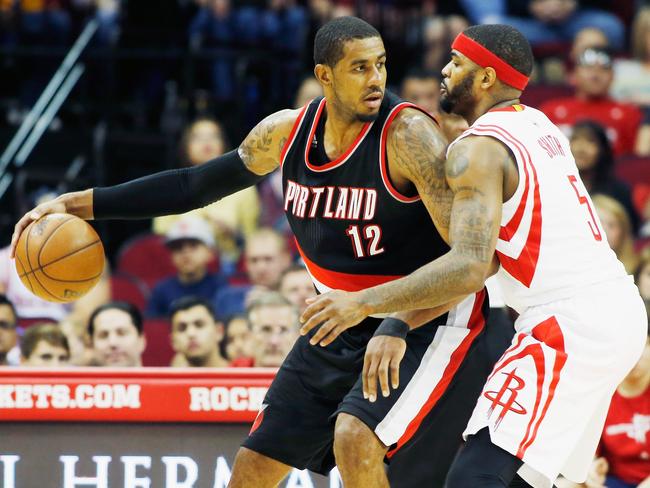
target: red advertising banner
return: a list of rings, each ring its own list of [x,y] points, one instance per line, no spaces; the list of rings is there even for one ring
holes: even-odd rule
[[[50,370],[28,368],[0,368],[0,421],[164,422],[253,422],[276,370],[264,368],[185,369],[153,368],[131,369],[77,368]]]

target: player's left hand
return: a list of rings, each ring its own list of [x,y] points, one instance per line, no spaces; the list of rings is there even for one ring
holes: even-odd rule
[[[334,341],[343,331],[356,325],[367,317],[366,308],[359,299],[357,293],[335,290],[306,300],[309,305],[303,313],[300,320],[303,325],[300,330],[301,335],[305,335],[320,324],[320,327],[310,340],[311,345],[319,344],[324,347]]]
[[[363,392],[364,397],[371,402],[375,402],[377,397],[377,381],[379,383],[383,397],[387,397],[391,394],[389,384],[394,389],[399,388],[399,367],[406,351],[406,342],[403,338],[383,335],[379,335],[373,337],[369,342],[366,349],[362,374]],[[391,381],[389,383],[389,372]]]

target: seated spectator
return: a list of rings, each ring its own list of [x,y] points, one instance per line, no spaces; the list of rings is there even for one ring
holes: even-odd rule
[[[281,278],[279,290],[283,296],[297,308],[300,314],[306,309],[307,305],[306,300],[317,295],[312,279],[307,270],[303,265],[291,265],[291,266],[284,271]]]
[[[17,323],[17,315],[13,304],[6,296],[0,294],[0,366],[4,366],[8,365],[7,356],[10,352],[18,344]]]
[[[323,90],[319,82],[313,75],[306,76],[299,86],[294,101],[294,108],[299,109],[315,98],[323,96]]]
[[[184,297],[173,303],[170,311],[172,347],[179,357],[172,361],[172,366],[209,367],[228,367],[228,362],[221,354],[219,346],[224,336],[223,324],[216,320],[213,310],[209,301],[199,297]]]
[[[614,80],[610,92],[614,99],[650,108],[650,5],[646,5],[638,10],[635,16],[630,38],[633,58],[629,59],[625,58],[617,59],[614,63]]]
[[[585,120],[576,123],[571,134],[570,145],[581,178],[588,192],[593,195],[598,194],[605,194],[615,199],[624,206],[626,211],[630,217],[633,229],[639,229],[639,218],[632,200],[631,191],[627,184],[617,179],[613,172],[614,161],[611,144],[608,139],[604,128],[596,122]]]
[[[601,30],[595,27],[588,26],[583,28],[577,32],[573,40],[570,56],[570,63],[575,64],[585,50],[591,48],[596,48],[605,49],[609,47],[609,42],[605,33]]]
[[[249,322],[246,316],[242,315],[238,315],[233,317],[227,322],[225,340],[225,345],[226,357],[230,362],[230,367],[249,367],[254,365],[254,359],[252,356],[252,335]]]
[[[260,205],[257,190],[253,187],[249,187],[202,208],[194,210],[184,215],[191,215],[201,217],[212,225],[216,244],[223,272],[228,275],[227,269],[234,267],[240,255],[239,240],[247,238],[257,228],[260,211]],[[198,166],[225,153],[228,149],[228,144],[221,124],[213,119],[201,118],[190,124],[185,130],[181,139],[182,166]],[[166,234],[180,216],[179,215],[159,217],[153,220],[153,231],[158,234]]]
[[[215,310],[222,316],[230,316],[243,313],[246,308],[246,301],[248,296],[256,287],[268,290],[274,290],[278,288],[281,276],[284,271],[291,263],[291,257],[287,248],[287,241],[280,233],[268,228],[261,228],[248,239],[245,246],[245,257],[246,271],[250,284],[245,285],[225,287],[215,295]]]
[[[606,235],[607,241],[625,267],[626,271],[630,274],[634,273],[638,262],[638,258],[633,248],[634,238],[632,231],[630,219],[623,206],[617,200],[605,195],[594,195],[592,199],[596,211],[599,217]]]
[[[533,46],[551,43],[570,42],[578,31],[584,27],[589,26],[601,29],[607,36],[611,45],[620,50],[624,45],[624,25],[615,15],[603,10],[580,6],[579,0],[517,0],[513,1],[501,0],[460,0],[461,4],[465,9],[471,21],[478,24],[487,23],[503,23],[511,25],[521,31]]]
[[[250,323],[253,336],[253,352],[256,367],[279,367],[287,356],[299,334],[299,317],[297,309],[285,298],[279,292],[267,292],[250,303],[247,312],[248,319]]]
[[[402,82],[401,89],[401,97],[405,100],[414,103],[426,111],[437,119],[445,135],[450,142],[456,139],[462,132],[468,128],[467,122],[460,116],[453,114],[447,114],[440,111],[439,103],[441,79],[435,72],[415,69],[408,72]]]
[[[647,488],[650,483],[650,341],[647,341],[644,351],[637,364],[618,387],[612,399],[599,446],[598,458],[593,461],[585,487],[630,488]]]
[[[97,308],[90,317],[88,325],[88,331],[91,338],[95,359],[99,366],[116,367],[142,367],[142,354],[147,344],[143,332],[143,323],[141,314],[135,306],[126,302],[110,302]]]
[[[81,324],[75,321],[64,320],[57,325],[66,338],[69,346],[70,353],[69,364],[75,366],[90,366],[94,364],[94,354],[87,328],[87,324]]]
[[[59,367],[68,365],[70,357],[70,350],[66,337],[57,325],[48,323],[42,324],[35,324],[27,328],[20,342],[21,360],[21,366],[44,367]]]
[[[611,54],[606,49],[588,48],[580,55],[573,76],[576,91],[575,96],[546,101],[540,108],[545,114],[569,136],[573,125],[579,121],[587,119],[595,121],[604,126],[611,141],[616,155],[630,153],[634,151],[638,131],[642,118],[642,112],[635,106],[615,101],[608,96],[613,77]]]
[[[224,279],[219,275],[208,271],[209,264],[214,258],[214,241],[210,227],[204,220],[194,216],[188,216],[174,223],[166,236],[166,246],[170,249],[173,263],[177,271],[177,275],[163,280],[155,285],[148,303],[145,315],[149,317],[168,317],[170,310],[170,303],[185,296],[199,296],[210,300],[224,284]]]

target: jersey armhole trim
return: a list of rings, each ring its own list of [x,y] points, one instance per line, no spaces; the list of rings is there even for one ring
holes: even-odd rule
[[[432,120],[438,127],[439,125],[437,120],[423,109],[412,103],[408,102],[403,102],[393,107],[385,122],[381,132],[380,143],[380,152],[379,156],[380,164],[380,172],[382,180],[386,189],[391,196],[401,203],[415,203],[421,201],[421,197],[418,195],[410,197],[402,194],[395,188],[390,179],[388,168],[387,148],[386,147],[388,131],[392,122],[401,111],[406,108],[413,108],[420,111]]]
[[[284,145],[281,151],[280,160],[280,168],[282,168],[287,155],[290,150],[292,146],[299,128],[301,126],[305,116],[307,109],[313,100],[305,104],[301,110],[298,117],[295,121],[287,140]]]

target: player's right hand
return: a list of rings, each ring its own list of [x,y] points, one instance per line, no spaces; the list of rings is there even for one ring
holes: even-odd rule
[[[594,460],[589,470],[585,484],[586,488],[606,488],[605,486],[606,476],[609,468],[607,460],[603,457],[601,457]]]
[[[389,384],[396,390],[399,386],[399,367],[406,351],[406,341],[401,338],[390,336],[379,335],[372,337],[367,346],[364,361],[362,376],[364,398],[368,399],[371,403],[377,399],[377,380],[379,382],[383,397],[387,397],[391,394]],[[390,375],[392,381],[389,383],[389,371]]]
[[[66,213],[67,208],[64,199],[60,197],[54,199],[40,204],[28,212],[16,223],[12,237],[10,251],[11,258],[15,258],[15,252],[19,237],[28,225],[32,222],[48,214],[57,213]]]

